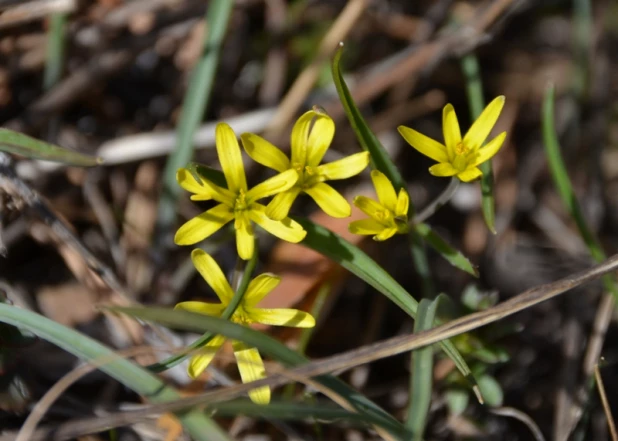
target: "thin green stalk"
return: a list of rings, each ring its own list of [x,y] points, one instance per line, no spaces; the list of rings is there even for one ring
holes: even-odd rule
[[[456,177],[452,177],[448,185],[439,196],[426,207],[421,212],[411,219],[411,224],[417,224],[425,222],[428,218],[434,214],[451,199],[457,190],[459,186],[460,180]]]
[[[173,389],[142,367],[126,359],[117,356],[111,349],[92,339],[72,329],[63,326],[39,314],[9,305],[0,303],[0,321],[31,332],[40,337],[56,345],[79,358],[90,362],[102,359],[110,359],[109,363],[102,365],[99,369],[142,396],[155,403],[162,403],[180,399],[180,395]],[[195,440],[204,441],[231,441],[226,433],[220,429],[216,423],[210,419],[201,410],[191,410],[177,415],[185,428]]]
[[[479,65],[477,58],[472,52],[464,56],[461,60],[462,69],[466,79],[466,89],[472,120],[475,120],[482,112],[485,106]],[[483,174],[481,181],[482,203],[482,210],[486,225],[493,234],[496,234],[495,225],[495,201],[493,191],[493,172],[490,160],[483,163],[479,166]]]
[[[190,84],[184,98],[178,129],[178,143],[176,148],[169,157],[164,171],[163,182],[163,189],[159,203],[157,226],[160,240],[164,240],[167,232],[171,230],[176,214],[176,203],[181,193],[181,189],[177,184],[175,178],[177,169],[186,165],[191,159],[193,152],[193,140],[194,134],[203,117],[210,98],[219,59],[219,55],[234,2],[229,0],[214,0],[210,2],[206,17],[207,31],[204,39],[202,56],[192,73]]]
[[[553,85],[549,85],[546,91],[542,112],[542,124],[544,144],[552,177],[563,203],[576,224],[580,234],[594,260],[599,263],[606,260],[606,255],[594,232],[589,228],[572,187],[560,150],[560,146],[554,124],[554,107],[555,93]],[[612,275],[605,275],[603,279],[605,289],[613,295],[618,301],[618,284]]]
[[[433,367],[433,346],[430,345],[423,348],[413,351],[411,359],[411,367],[410,398],[407,411],[407,417],[405,427],[412,433],[413,441],[422,441],[430,405],[432,389]],[[417,319],[415,322],[414,333],[419,333],[431,329],[434,323],[439,297],[432,301],[424,298],[419,304],[417,315]]]
[[[251,280],[251,278],[257,264],[258,251],[257,240],[256,241],[253,256],[246,264],[238,285],[238,289],[236,290],[232,299],[223,312],[221,318],[225,320],[229,320],[239,306]],[[179,364],[191,355],[192,351],[204,346],[217,334],[210,332],[206,332],[186,348],[182,353],[174,355],[160,362],[152,364],[146,367],[151,371],[156,373],[165,371]]]
[[[64,63],[65,33],[65,27],[67,16],[65,13],[55,13],[50,16],[46,42],[46,60],[43,85],[44,89],[48,90],[58,82],[61,76]]]

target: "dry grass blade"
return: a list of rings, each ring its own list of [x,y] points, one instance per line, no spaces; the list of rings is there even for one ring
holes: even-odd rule
[[[600,371],[598,364],[596,364],[594,368],[594,373],[597,386],[606,416],[608,424],[612,439],[612,441],[618,441],[618,434],[612,414],[610,405],[607,398],[603,381],[601,376]]]
[[[314,362],[289,371],[285,376],[276,374],[255,382],[235,386],[168,403],[151,405],[135,411],[127,411],[97,418],[69,422],[56,427],[54,432],[58,436],[79,429],[86,430],[79,433],[91,433],[103,428],[125,425],[141,420],[155,414],[177,411],[201,405],[203,403],[230,399],[246,394],[249,390],[263,385],[280,386],[289,383],[291,378],[311,377],[337,371],[347,370],[353,367],[398,354],[408,352],[475,329],[492,323],[553,298],[587,282],[594,280],[610,272],[618,270],[618,254],[602,263],[554,282],[532,288],[508,300],[488,309],[462,317],[440,326],[418,334],[399,336]],[[45,433],[38,432],[32,440],[45,440]]]
[[[538,426],[531,417],[526,414],[520,410],[509,407],[502,407],[500,408],[492,409],[491,412],[497,415],[508,417],[516,419],[520,421],[527,426],[532,433],[536,441],[545,441],[545,438],[542,433]]]

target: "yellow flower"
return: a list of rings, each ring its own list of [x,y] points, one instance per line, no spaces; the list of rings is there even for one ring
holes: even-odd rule
[[[246,292],[230,320],[235,323],[246,325],[253,323],[260,323],[269,325],[308,328],[315,326],[315,320],[310,314],[294,309],[270,309],[258,308],[257,304],[280,283],[280,278],[271,274],[261,274],[252,280],[249,284]],[[216,304],[196,301],[181,302],[174,308],[217,317],[221,315],[233,297],[234,293],[220,268],[213,258],[201,249],[194,249],[191,255],[194,265],[218,297],[221,303]],[[232,341],[233,349],[243,383],[254,381],[266,376],[263,362],[258,350],[238,341]],[[192,378],[198,377],[207,367],[225,341],[225,337],[221,335],[216,335],[195,355],[189,360],[188,375]],[[270,400],[270,389],[267,385],[250,391],[249,395],[252,401],[258,404],[268,404]]]
[[[255,201],[290,189],[296,182],[299,174],[294,170],[287,170],[267,180],[248,190],[239,144],[233,131],[227,124],[221,123],[216,126],[216,146],[218,155],[228,188],[222,188],[200,175],[200,182],[186,169],[178,169],[177,180],[182,188],[192,193],[191,200],[215,200],[219,204],[185,223],[176,233],[174,240],[177,245],[191,245],[207,238],[233,219],[236,232],[237,250],[241,259],[248,260],[254,253],[254,234],[252,222],[257,224],[278,238],[295,243],[299,242],[306,236],[306,231],[296,222],[288,218],[275,221],[266,216],[266,207]]]
[[[408,233],[408,220],[407,216],[409,205],[409,197],[405,189],[400,189],[398,196],[392,184],[384,174],[377,170],[372,170],[371,176],[378,198],[379,202],[363,196],[358,196],[353,200],[354,205],[367,214],[370,218],[354,221],[349,224],[349,231],[354,234],[363,235],[374,235],[373,239],[377,241],[383,241],[398,233],[403,234]]]
[[[459,125],[453,106],[448,103],[443,110],[443,129],[445,145],[438,142],[410,128],[402,126],[397,127],[399,132],[409,144],[421,153],[440,163],[429,168],[430,174],[441,177],[456,176],[462,181],[469,182],[483,175],[477,166],[493,157],[501,147],[506,137],[506,132],[501,133],[483,147],[482,146],[496,122],[504,105],[505,97],[500,95],[487,106],[462,139]]]
[[[351,207],[341,194],[324,181],[345,179],[360,173],[369,163],[369,152],[361,152],[327,164],[320,164],[334,137],[335,127],[333,120],[324,113],[312,110],[302,115],[294,125],[291,136],[291,160],[279,149],[258,135],[247,133],[241,135],[242,145],[250,157],[260,164],[278,171],[294,170],[298,172],[299,178],[293,187],[276,195],[267,207],[267,215],[273,219],[280,220],[287,216],[294,201],[301,192],[305,192],[329,215],[336,218],[348,217],[351,213]]]

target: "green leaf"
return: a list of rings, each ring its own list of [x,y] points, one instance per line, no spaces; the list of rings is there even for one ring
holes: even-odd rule
[[[333,78],[339,97],[349,121],[356,134],[357,138],[363,149],[369,152],[372,160],[372,167],[382,172],[393,184],[396,190],[406,187],[405,182],[401,176],[397,168],[384,148],[370,129],[354,101],[341,73],[340,63],[344,45],[340,45],[334,56],[332,64],[332,70]],[[415,209],[411,208],[410,212],[413,213]],[[412,201],[410,205],[412,208]]]
[[[288,367],[294,367],[310,362],[306,358],[269,336],[245,326],[240,325],[217,317],[212,317],[192,312],[164,308],[110,307],[109,310],[123,313],[137,318],[162,324],[169,327],[197,332],[210,332],[222,335],[230,339],[241,341],[257,349],[282,363]],[[386,429],[397,435],[401,435],[405,430],[401,424],[371,401],[336,378],[328,375],[322,375],[314,379],[320,383],[345,398],[356,410],[365,415],[369,421]]]
[[[5,304],[0,303],[0,321],[27,330],[52,343],[81,359],[90,362],[100,362],[104,360],[110,360],[98,368],[126,386],[154,403],[160,403],[177,400],[181,398],[177,392],[145,369],[130,361],[120,357],[107,347],[92,339],[36,313]],[[230,441],[229,437],[209,418],[204,415],[203,411],[196,409],[177,415],[183,425],[195,440],[204,441]]]
[[[464,56],[461,61],[462,69],[466,79],[466,89],[472,120],[478,119],[485,106],[483,95],[482,85],[478,61],[475,54],[471,53]],[[495,200],[493,192],[493,173],[491,159],[479,165],[483,174],[481,178],[482,208],[483,215],[488,229],[494,234],[496,234],[495,225]]]
[[[413,441],[421,441],[424,433],[431,400],[433,372],[433,346],[430,345],[412,352],[411,361],[411,387],[406,424],[407,429],[413,434]],[[431,301],[427,299],[422,299],[419,305],[413,333],[418,333],[430,329],[433,325],[435,318],[439,297]]]
[[[174,222],[176,214],[176,203],[181,193],[181,188],[176,182],[176,173],[177,169],[186,165],[191,159],[193,152],[193,140],[195,132],[201,122],[210,98],[219,61],[219,57],[234,2],[227,0],[211,0],[208,5],[208,9],[205,17],[207,30],[203,42],[202,56],[193,70],[189,86],[184,97],[178,129],[178,144],[168,159],[164,170],[163,181],[164,190],[160,199],[158,215],[158,229],[165,232],[170,230]]]
[[[542,112],[543,117],[542,125],[544,145],[552,177],[564,205],[576,224],[580,234],[586,245],[593,259],[598,263],[606,261],[606,255],[598,239],[587,223],[572,187],[561,153],[560,146],[554,125],[554,88],[551,84],[546,91]],[[605,289],[609,292],[618,300],[618,284],[614,276],[608,274],[602,277]]]
[[[60,147],[5,128],[0,128],[0,151],[16,154],[32,159],[38,159],[64,163],[69,165],[80,166],[94,166],[103,163],[102,159],[83,154]]]
[[[469,401],[469,393],[462,389],[450,389],[445,392],[445,397],[447,405],[451,414],[455,416],[461,415],[466,409],[468,405]]]
[[[454,266],[476,277],[479,276],[477,269],[472,264],[461,252],[454,248],[449,244],[426,224],[424,223],[415,225],[415,229],[420,236],[436,251],[450,263]]]
[[[497,407],[502,406],[504,396],[502,388],[496,379],[488,374],[483,374],[478,380],[478,384],[485,399],[486,404],[492,407]]]
[[[198,178],[203,177],[222,188],[228,188],[226,180],[224,175],[222,171],[211,167],[206,165],[200,164],[195,162],[191,162],[187,167],[194,177]]]
[[[318,225],[307,219],[301,218],[294,218],[308,232],[301,244],[331,259],[373,287],[398,306],[411,317],[416,318],[418,302],[378,264],[360,249],[334,233],[325,228]],[[461,373],[474,387],[475,392],[478,392],[471,370],[461,355],[449,340],[444,340],[439,344],[442,348],[453,361]]]

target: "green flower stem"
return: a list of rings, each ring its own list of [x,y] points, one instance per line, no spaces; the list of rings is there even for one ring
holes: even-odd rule
[[[219,55],[234,2],[229,0],[212,0],[209,4],[208,10],[205,17],[207,30],[204,39],[202,56],[192,73],[190,84],[184,98],[178,129],[178,143],[176,148],[169,157],[165,167],[163,179],[163,189],[159,203],[157,229],[161,232],[165,233],[170,230],[175,220],[176,212],[176,203],[182,191],[175,178],[177,169],[186,165],[191,159],[193,151],[193,139],[195,131],[202,120],[211,95],[219,59]],[[163,239],[167,234],[158,234]]]
[[[466,88],[472,121],[477,119],[482,112],[485,106],[483,95],[482,85],[478,60],[475,54],[471,53],[464,56],[461,60],[462,69],[466,79]],[[493,234],[496,234],[495,225],[495,201],[493,191],[493,171],[490,159],[479,166],[483,174],[481,181],[482,205],[482,210],[486,225]]]
[[[173,389],[142,367],[126,359],[116,356],[111,349],[92,339],[36,313],[9,305],[0,303],[0,321],[31,332],[40,337],[56,345],[79,358],[88,361],[95,361],[99,359],[110,359],[109,363],[102,365],[99,369],[142,396],[155,403],[162,403],[180,399],[180,395]],[[229,437],[210,419],[200,410],[191,410],[177,415],[185,428],[196,441],[230,441]]]
[[[253,257],[247,262],[239,282],[238,287],[232,299],[223,312],[221,318],[225,320],[229,320],[236,310],[241,302],[251,280],[251,277],[257,264],[258,247],[256,242],[254,249]],[[177,365],[190,356],[193,351],[207,344],[216,334],[210,332],[206,332],[186,348],[183,352],[170,357],[160,362],[149,365],[146,369],[156,373],[165,371]]]
[[[457,177],[452,177],[448,185],[439,196],[426,207],[409,222],[413,225],[425,222],[425,221],[447,203],[448,203],[458,189],[460,181]]]
[[[587,246],[592,257],[598,264],[606,259],[606,255],[594,232],[590,229],[582,212],[571,184],[560,150],[560,146],[554,124],[554,106],[555,92],[552,84],[547,89],[543,103],[542,118],[543,139],[551,173],[553,179],[563,203],[576,224],[582,238]],[[606,290],[612,294],[618,301],[618,284],[612,275],[607,275],[602,278]]]

